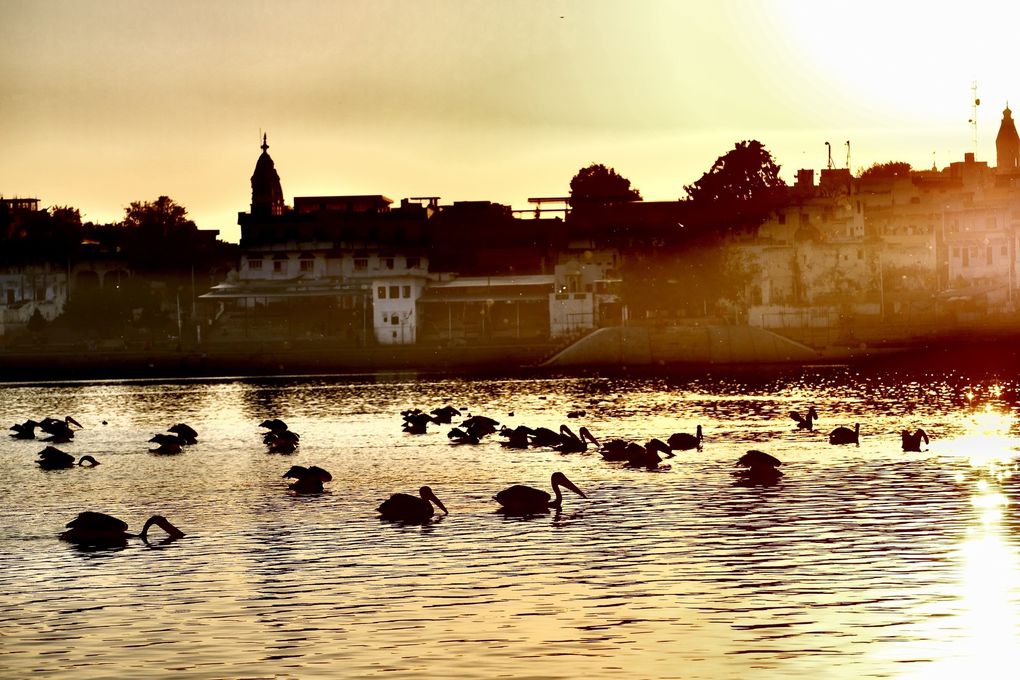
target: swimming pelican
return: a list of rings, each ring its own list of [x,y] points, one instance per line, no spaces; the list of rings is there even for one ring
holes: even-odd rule
[[[506,437],[507,441],[499,442],[504,448],[527,449],[530,444],[530,437],[535,431],[525,425],[521,425],[512,429],[504,426],[499,432],[500,436]]]
[[[260,427],[266,428],[272,431],[286,431],[288,428],[285,422],[279,419],[265,419],[260,425]]]
[[[438,424],[451,424],[453,415],[460,416],[462,412],[458,408],[447,405],[442,407],[434,409],[429,413],[432,414],[434,422]]]
[[[153,449],[149,449],[149,452],[164,455],[175,455],[181,453],[182,447],[184,443],[183,439],[177,435],[161,434],[157,434],[148,440],[151,443],[157,443],[159,446]]]
[[[902,450],[908,452],[921,452],[921,439],[926,444],[931,443],[927,434],[923,429],[918,428],[912,435],[907,429],[901,430]]]
[[[698,425],[696,429],[696,435],[692,435],[688,433],[674,433],[667,439],[667,443],[670,448],[674,450],[690,450],[694,449],[701,450],[703,438],[702,426]]]
[[[324,492],[323,483],[328,482],[332,480],[332,475],[327,471],[316,466],[311,466],[306,468],[302,466],[294,465],[283,476],[283,478],[291,478],[297,480],[288,486],[289,489],[302,494],[315,494]]]
[[[800,413],[793,411],[789,412],[789,417],[797,422],[797,428],[810,431],[813,430],[813,421],[818,419],[818,415],[813,405],[808,410],[806,416],[801,416]]]
[[[69,440],[74,438],[74,431],[70,427],[71,424],[83,429],[83,426],[71,416],[67,416],[62,420],[49,417],[43,419],[38,425],[40,429],[55,438],[54,441],[61,440]]]
[[[587,451],[587,444],[589,441],[597,447],[601,446],[597,439],[593,436],[587,428],[583,426],[579,428],[578,434],[574,434],[567,425],[561,425],[560,429],[561,435],[561,443],[553,448],[561,453],[582,453]]]
[[[856,423],[853,430],[846,427],[837,427],[829,433],[829,443],[835,445],[855,444],[859,446],[860,423]]]
[[[547,512],[550,508],[559,509],[562,503],[562,497],[561,486],[574,492],[583,498],[587,498],[585,494],[577,487],[561,472],[554,472],[551,477],[551,483],[555,493],[555,500],[546,492],[529,486],[517,485],[512,486],[499,492],[494,498],[502,507],[502,511],[514,514],[523,514],[539,512]]]
[[[88,545],[119,545],[135,535],[127,533],[128,525],[122,521],[104,513],[87,511],[81,513],[73,520],[65,525],[69,530],[60,534],[59,539],[69,542]],[[145,523],[138,537],[147,542],[148,529],[153,525],[161,527],[168,535],[168,540],[176,540],[186,535],[161,515],[153,515]]]
[[[15,424],[8,429],[16,431],[9,436],[18,439],[35,439],[35,429],[41,424],[36,421],[30,419],[21,424]]]
[[[407,521],[425,521],[434,515],[433,503],[446,515],[448,511],[429,486],[422,486],[419,491],[420,497],[402,493],[393,494],[377,508],[383,519]]]
[[[43,470],[51,470],[71,468],[75,465],[75,457],[52,446],[48,446],[38,453],[39,458],[36,462]],[[84,455],[78,460],[77,465],[84,466],[87,462],[89,467],[94,467],[100,463],[90,455]]]
[[[193,445],[197,443],[198,433],[188,425],[184,423],[178,423],[168,428],[168,431],[176,434],[181,438],[183,445]]]
[[[474,445],[480,443],[480,438],[469,429],[465,430],[460,428],[454,427],[447,433],[447,437],[451,440],[451,444],[470,444]]]
[[[605,441],[601,448],[600,452],[603,458],[608,461],[621,461],[628,460],[630,456],[629,450],[631,445],[641,446],[619,438]]]
[[[273,432],[269,432],[264,439],[269,453],[290,454],[296,450],[297,446],[297,441],[283,437]]]
[[[479,438],[497,432],[496,427],[500,422],[484,416],[471,416],[461,423],[460,427],[464,428],[473,435]]]
[[[743,468],[735,473],[738,478],[737,484],[743,486],[751,486],[758,485],[767,486],[774,485],[785,474],[777,468],[782,465],[781,461],[770,454],[757,450],[750,450],[736,462],[735,466]]]
[[[668,457],[673,457],[675,455],[667,444],[658,439],[653,438],[643,446],[636,444],[628,447],[627,467],[644,467],[650,469],[656,469],[663,459],[657,454],[663,453]]]
[[[449,419],[443,421],[439,420],[417,408],[412,410],[403,412],[403,416],[404,422],[402,430],[410,434],[426,434],[428,423],[433,422],[439,423],[442,422],[450,423]]]
[[[540,427],[534,429],[531,439],[531,445],[535,447],[550,447],[558,445],[562,442],[562,434],[548,428]]]

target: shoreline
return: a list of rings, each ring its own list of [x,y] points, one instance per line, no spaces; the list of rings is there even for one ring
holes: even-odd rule
[[[243,351],[208,348],[204,351],[167,349],[153,350],[110,350],[50,349],[46,351],[0,351],[0,383],[23,383],[91,380],[157,380],[334,375],[368,376],[391,373],[455,376],[531,376],[586,375],[611,376],[644,375],[769,374],[839,370],[927,372],[952,370],[1004,373],[1020,373],[1020,331],[922,340],[894,345],[827,348],[808,360],[732,362],[682,361],[660,361],[644,363],[593,363],[589,365],[543,366],[543,362],[560,347],[550,343],[452,347],[422,346],[355,348],[307,348],[254,346]]]

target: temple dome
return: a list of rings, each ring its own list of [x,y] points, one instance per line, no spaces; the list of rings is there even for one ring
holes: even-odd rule
[[[252,215],[282,215],[284,210],[284,199],[280,179],[272,159],[268,153],[268,145],[264,134],[261,154],[257,160],[254,172],[251,178],[252,196],[251,211]]]

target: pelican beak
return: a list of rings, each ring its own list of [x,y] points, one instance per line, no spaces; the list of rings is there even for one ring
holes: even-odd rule
[[[443,511],[444,514],[449,514],[448,510],[435,494],[432,494],[430,500],[435,503],[438,508]]]
[[[67,423],[72,424],[73,424],[78,427],[84,429],[82,425],[72,417],[71,416],[67,416],[66,421]]]
[[[574,492],[583,498],[587,498],[587,496],[575,485],[569,480],[564,477],[561,482],[561,485],[570,490]]]

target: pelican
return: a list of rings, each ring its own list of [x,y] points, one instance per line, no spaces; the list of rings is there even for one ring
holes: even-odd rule
[[[643,446],[636,444],[629,446],[628,449],[627,467],[644,467],[650,469],[656,469],[663,459],[657,454],[664,453],[668,457],[674,457],[672,451],[667,444],[658,439],[653,438]]]
[[[479,438],[497,432],[496,427],[500,423],[493,419],[483,416],[471,416],[461,423],[460,427],[466,428],[468,432]]]
[[[290,468],[283,476],[283,478],[291,478],[297,480],[288,486],[289,489],[302,494],[315,494],[324,492],[323,483],[328,482],[332,480],[332,475],[327,471],[316,466],[311,466],[307,468],[296,465]]]
[[[264,439],[264,441],[268,447],[268,452],[272,453],[287,454],[292,454],[296,449],[298,443],[294,440],[284,437],[273,432],[269,432]]]
[[[810,431],[813,430],[813,421],[818,419],[818,415],[813,405],[808,410],[806,416],[801,416],[800,413],[793,411],[789,412],[789,416],[797,423],[797,428]]]
[[[545,427],[539,427],[532,432],[531,445],[537,447],[549,447],[559,445],[562,441],[562,437],[560,433]]]
[[[184,423],[178,423],[168,428],[168,431],[176,434],[181,438],[184,445],[192,445],[197,443],[198,433],[188,425]]]
[[[177,435],[161,434],[157,434],[148,440],[151,443],[157,443],[159,446],[153,449],[149,449],[149,452],[164,455],[174,455],[180,453],[184,444],[183,439]]]
[[[444,420],[439,420],[419,409],[403,412],[404,423],[402,430],[410,434],[425,434],[427,430],[427,426],[429,422],[443,423],[441,422],[449,423],[450,419]]]
[[[75,457],[52,446],[48,446],[38,453],[39,458],[36,462],[43,470],[51,470],[71,468],[75,465]],[[90,455],[84,455],[77,462],[77,466],[84,466],[87,462],[89,467],[94,467],[100,463]]]
[[[829,443],[835,445],[855,444],[859,446],[860,423],[856,423],[853,430],[846,427],[837,427],[829,433]]]
[[[603,458],[608,461],[623,461],[630,459],[630,446],[634,443],[621,439],[612,439],[603,444],[600,452]]]
[[[9,436],[18,439],[35,439],[35,429],[41,424],[36,421],[30,419],[21,424],[15,424],[8,429],[16,431]]]
[[[494,498],[502,507],[502,511],[514,514],[524,514],[540,512],[547,512],[550,508],[559,509],[562,503],[562,493],[560,487],[564,487],[574,492],[583,498],[587,498],[585,494],[577,487],[561,472],[554,472],[551,477],[551,483],[555,493],[555,500],[546,492],[529,486],[515,485],[497,493]]]
[[[279,419],[266,419],[259,426],[275,432],[284,431],[288,429],[288,428],[285,422]]]
[[[480,444],[480,437],[476,434],[472,432],[470,428],[464,429],[454,427],[447,433],[447,437],[451,440],[451,444]]]
[[[590,432],[586,427],[580,427],[576,435],[565,425],[561,425],[560,429],[561,435],[561,443],[553,448],[562,453],[582,453],[587,451],[587,443],[591,442],[597,447],[602,446],[599,442]]]
[[[777,468],[783,464],[780,460],[769,454],[758,450],[750,450],[736,462],[735,466],[744,468],[735,473],[738,478],[737,484],[742,486],[765,485],[774,485],[785,474]]]
[[[125,543],[127,539],[136,535],[127,533],[128,526],[125,522],[103,513],[87,511],[81,513],[73,520],[66,525],[68,531],[62,532],[59,537],[62,540],[83,545],[120,545]],[[186,535],[161,515],[153,515],[145,523],[138,537],[147,542],[147,533],[152,524],[161,527],[168,535],[168,540],[176,540]]]
[[[74,437],[74,432],[70,427],[71,424],[83,429],[83,426],[71,416],[67,416],[62,420],[49,417],[43,419],[38,425],[40,429],[55,438],[53,441],[61,440],[66,442]]]
[[[501,445],[506,448],[527,449],[530,444],[529,438],[535,431],[525,425],[521,425],[513,429],[504,426],[500,431],[500,436],[506,437],[507,441],[500,442]]]
[[[696,429],[696,435],[692,435],[688,433],[674,433],[667,439],[667,443],[670,448],[674,450],[690,450],[694,449],[701,450],[703,438],[702,426],[698,425]]]
[[[923,429],[918,428],[912,435],[907,429],[901,430],[902,450],[906,452],[921,452],[921,439],[926,444],[931,443],[927,434]]]
[[[442,407],[434,409],[429,413],[433,416],[433,421],[439,424],[450,424],[454,415],[460,416],[462,412],[458,408],[447,405]]]
[[[417,522],[428,520],[434,515],[433,503],[445,514],[449,514],[447,509],[434,493],[429,486],[422,486],[419,491],[420,497],[402,493],[394,494],[379,506],[378,510],[383,519]]]

